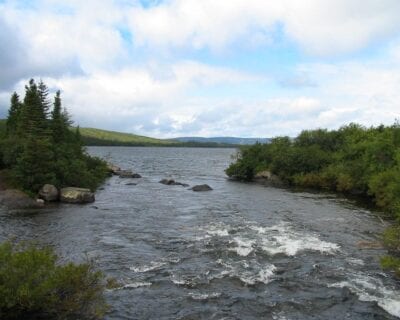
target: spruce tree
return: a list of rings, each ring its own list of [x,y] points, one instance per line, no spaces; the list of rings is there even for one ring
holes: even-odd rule
[[[38,84],[38,94],[41,102],[41,106],[43,110],[45,117],[48,118],[50,111],[51,102],[50,102],[48,97],[49,93],[49,90],[42,80],[40,80]]]
[[[20,116],[22,107],[18,94],[14,92],[11,97],[11,104],[10,108],[8,112],[8,116],[6,124],[6,132],[7,136],[10,136],[15,134],[16,133],[17,125],[19,121]]]
[[[28,191],[35,192],[46,183],[54,184],[58,187],[71,186],[88,187],[93,189],[106,178],[107,170],[105,162],[99,159],[91,157],[84,153],[82,142],[80,137],[79,126],[74,133],[70,128],[72,124],[71,118],[66,109],[62,109],[60,91],[55,94],[53,109],[49,114],[48,87],[41,80],[38,86],[32,78],[25,88],[25,96],[22,104],[16,92],[12,95],[7,124],[8,135],[0,144],[0,166],[3,165],[10,170],[10,175],[15,184]]]
[[[61,104],[60,91],[58,90],[54,99],[53,109],[51,113],[51,128],[52,132],[53,140],[55,143],[59,143],[65,139],[65,128],[61,108]]]
[[[25,87],[25,94],[23,106],[21,112],[21,118],[20,125],[18,129],[19,134],[25,137],[30,137],[43,138],[48,136],[47,125],[47,121],[45,112],[39,92],[38,88],[34,80],[31,79],[28,86]]]

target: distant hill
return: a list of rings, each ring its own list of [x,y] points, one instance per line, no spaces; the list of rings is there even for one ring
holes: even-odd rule
[[[124,133],[113,131],[104,130],[92,128],[80,128],[82,139],[85,145],[90,145],[94,146],[98,145],[105,146],[111,146],[115,145],[122,146],[152,146],[150,145],[159,146],[171,146],[176,144],[175,141],[152,138],[128,133]]]
[[[193,142],[210,143],[208,142],[215,143],[229,144],[236,145],[249,145],[254,144],[257,142],[262,143],[266,143],[270,142],[270,138],[251,138],[229,137],[214,137],[210,138],[198,137],[180,137],[172,139],[173,140],[181,142]]]
[[[84,144],[88,146],[145,146],[176,147],[235,147],[232,144],[209,141],[188,141],[188,142],[171,139],[159,139],[127,133],[91,128],[80,128],[80,131]]]
[[[167,146],[176,147],[234,147],[238,145],[253,144],[257,141],[264,143],[269,139],[245,138],[223,137],[209,138],[187,137],[172,139],[159,139],[138,135],[128,133],[124,133],[93,128],[80,128],[80,131],[84,144],[88,146],[162,146],[169,147]],[[0,137],[5,131],[5,127],[6,119],[0,119]],[[71,130],[75,130],[75,128],[71,128]]]

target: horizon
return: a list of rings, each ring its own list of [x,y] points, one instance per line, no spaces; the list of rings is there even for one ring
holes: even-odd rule
[[[297,136],[302,130],[319,128],[334,129],[353,122],[366,126],[390,125],[400,118],[400,21],[397,14],[400,10],[400,2],[395,0],[373,1],[323,1],[309,0],[302,2],[291,0],[265,2],[260,0],[225,2],[185,0],[153,1],[133,1],[109,0],[99,3],[92,0],[86,2],[50,0],[18,1],[0,0],[0,70],[0,119],[6,116],[11,94],[15,90],[23,97],[24,86],[30,78],[41,79],[48,85],[52,94],[60,88],[63,104],[72,115],[76,125],[166,139],[181,137],[207,137],[270,138],[276,136]]]

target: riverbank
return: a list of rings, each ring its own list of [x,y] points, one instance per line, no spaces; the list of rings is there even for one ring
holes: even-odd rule
[[[241,148],[235,162],[226,169],[226,173],[232,178],[244,181],[252,181],[260,172],[264,171],[290,186],[337,192],[346,195],[365,197],[384,213],[384,217],[393,224],[383,233],[383,240],[392,256],[382,258],[382,267],[391,269],[400,277],[400,226],[397,222],[400,216],[400,125],[396,123],[391,126],[383,126],[367,128],[354,124],[330,131],[321,129],[303,132],[293,140],[287,137],[279,137],[272,139],[271,143],[263,145],[259,144],[245,148]]]

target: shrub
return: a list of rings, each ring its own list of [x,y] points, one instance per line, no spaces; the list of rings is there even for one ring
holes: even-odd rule
[[[381,265],[383,269],[386,269],[394,271],[395,275],[398,277],[400,277],[400,259],[392,256],[385,256],[381,258]]]
[[[95,271],[92,263],[57,265],[56,254],[50,248],[38,248],[30,244],[14,244],[10,242],[0,243],[0,319],[7,319],[37,318],[44,319],[97,319],[103,316],[107,308],[103,294],[105,287],[104,275],[99,271]]]

